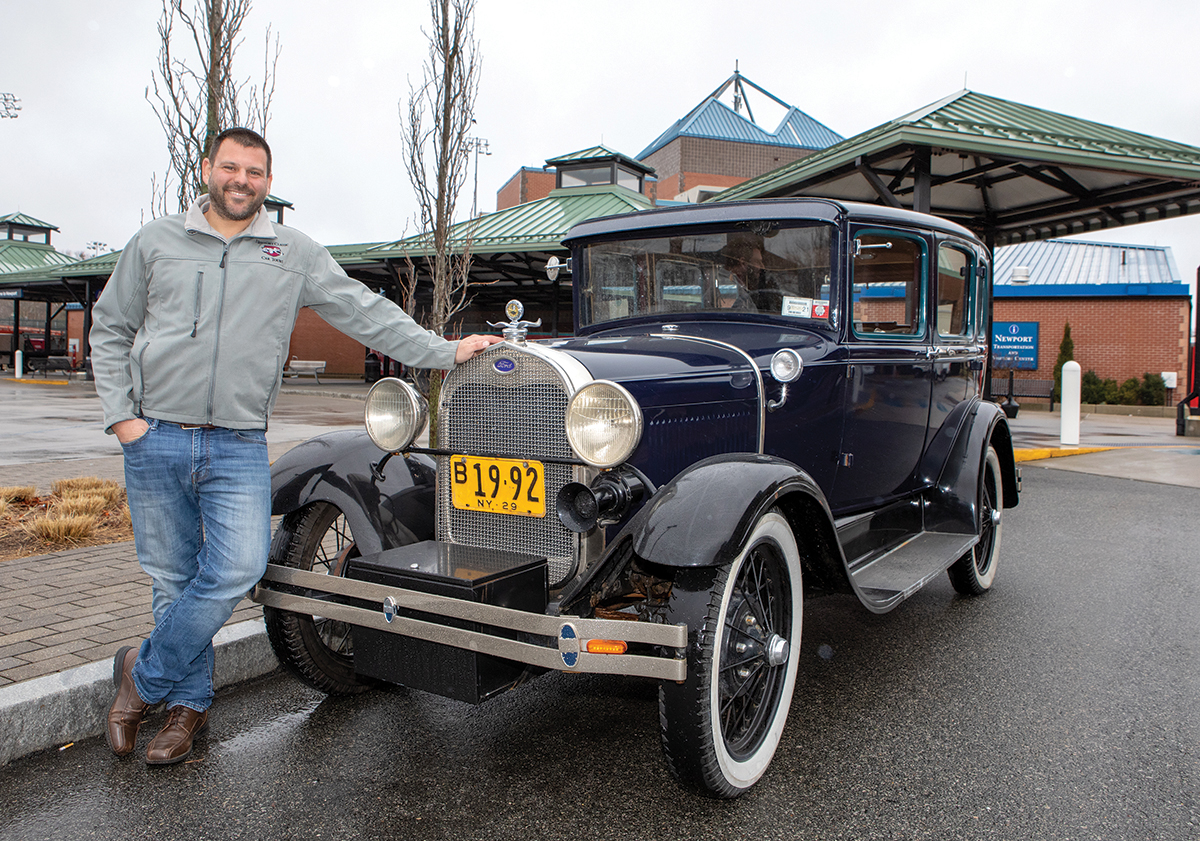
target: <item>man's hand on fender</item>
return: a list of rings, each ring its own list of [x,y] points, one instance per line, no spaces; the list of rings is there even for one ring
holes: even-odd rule
[[[496,343],[502,341],[502,337],[494,336],[473,335],[464,338],[459,341],[455,359],[456,364],[461,364],[471,358],[479,352]]]

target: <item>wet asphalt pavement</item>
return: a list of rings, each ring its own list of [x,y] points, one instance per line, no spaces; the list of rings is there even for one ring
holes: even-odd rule
[[[0,769],[0,839],[301,838],[610,839],[1200,839],[1200,519],[1200,490],[1026,465],[1021,506],[1005,514],[1001,565],[994,590],[978,600],[957,597],[943,576],[887,616],[870,615],[850,597],[828,597],[806,602],[801,675],[783,742],[765,779],[740,801],[716,802],[682,792],[669,778],[659,750],[655,687],[645,680],[552,674],[477,707],[403,689],[377,690],[351,698],[324,698],[280,673],[220,694],[209,731],[187,764],[151,770],[137,758],[115,759],[100,738],[18,760]]]

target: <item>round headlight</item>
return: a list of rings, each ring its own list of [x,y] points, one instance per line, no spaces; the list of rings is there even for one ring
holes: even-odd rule
[[[592,466],[603,468],[613,467],[625,461],[637,447],[642,433],[642,417],[640,407],[628,391],[615,383],[604,381],[595,381],[579,390],[570,401],[566,414],[566,432],[572,448],[581,459]]]
[[[770,365],[771,374],[778,382],[789,383],[797,379],[803,371],[803,362],[798,352],[793,349],[786,348],[778,351],[773,355]]]
[[[367,395],[364,421],[369,437],[382,451],[395,452],[407,448],[424,429],[428,418],[428,402],[409,384],[396,378],[385,378],[376,382]]]

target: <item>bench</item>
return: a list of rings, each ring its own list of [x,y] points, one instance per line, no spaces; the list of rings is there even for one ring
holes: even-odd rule
[[[292,377],[307,375],[312,375],[318,384],[320,385],[319,374],[325,372],[326,362],[322,360],[301,360],[294,357],[288,362],[284,373]]]
[[[41,371],[44,377],[52,370],[70,373],[75,369],[69,356],[34,356],[25,358],[25,366],[30,372]]]
[[[1050,402],[1050,410],[1053,411],[1054,405],[1053,388],[1055,383],[1050,380],[1018,379],[1013,377],[1011,371],[1007,377],[993,377],[991,383],[991,395],[993,399],[1010,397],[1029,397],[1048,398]]]

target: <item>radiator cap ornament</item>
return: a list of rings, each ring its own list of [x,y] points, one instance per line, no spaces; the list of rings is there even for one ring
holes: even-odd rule
[[[489,326],[502,328],[502,334],[504,339],[515,344],[522,344],[526,342],[527,338],[528,327],[541,326],[541,318],[535,322],[523,321],[524,308],[519,300],[513,299],[508,302],[505,308],[505,315],[509,318],[509,322],[488,322]]]

